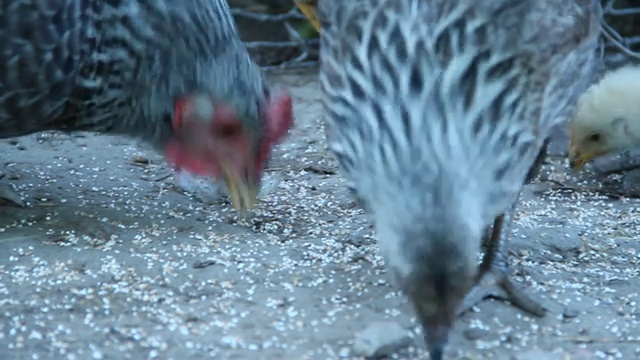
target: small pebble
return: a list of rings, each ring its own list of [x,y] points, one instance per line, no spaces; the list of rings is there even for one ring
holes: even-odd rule
[[[543,360],[541,359],[548,360],[563,360],[565,356],[561,354],[557,354],[539,349],[534,349],[517,354],[512,357],[512,360]]]
[[[489,333],[487,330],[478,328],[470,328],[472,329],[468,329],[463,332],[464,337],[468,340],[473,341],[481,339],[487,336]]]
[[[578,317],[579,313],[579,311],[575,309],[567,308],[566,308],[563,313],[563,318],[566,319],[570,319]]]

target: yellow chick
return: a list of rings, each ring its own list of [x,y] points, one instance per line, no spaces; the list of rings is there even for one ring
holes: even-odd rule
[[[569,127],[570,163],[573,170],[577,171],[586,163],[593,159],[603,155],[622,151],[640,144],[640,66],[625,66],[605,74],[599,82],[591,86],[581,98],[578,104],[576,113]]]

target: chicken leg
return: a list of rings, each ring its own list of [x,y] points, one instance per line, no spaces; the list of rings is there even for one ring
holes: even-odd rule
[[[485,299],[491,297],[510,301],[515,306],[537,317],[543,317],[547,311],[541,304],[531,298],[514,284],[510,278],[510,274],[506,249],[506,244],[509,237],[513,218],[520,195],[520,193],[509,210],[495,219],[492,229],[487,231],[483,240],[486,246],[485,255],[479,268],[475,286],[465,299],[458,314],[461,314]],[[526,183],[530,183],[539,172],[546,156],[548,140],[546,140],[526,178]]]
[[[511,226],[512,218],[516,206],[514,204],[513,208],[504,214],[496,218],[492,230],[487,232],[487,247],[484,258],[479,268],[476,285],[465,299],[459,312],[460,315],[465,312],[470,308],[487,298],[495,298],[509,301],[515,306],[529,313],[538,317],[543,317],[546,313],[546,309],[538,302],[531,298],[514,284],[510,278],[510,273],[506,254],[505,245],[509,235]]]

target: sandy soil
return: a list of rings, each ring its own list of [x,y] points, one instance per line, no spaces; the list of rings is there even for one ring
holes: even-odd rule
[[[160,157],[127,139],[90,134],[40,134],[0,143],[3,158],[1,186],[11,185],[28,203],[27,207],[0,206],[0,359],[317,359],[358,358],[351,352],[355,334],[373,322],[387,320],[400,324],[412,335],[412,346],[394,352],[393,359],[424,359],[420,333],[407,302],[396,290],[376,249],[373,231],[363,212],[351,201],[333,161],[326,153],[320,116],[318,84],[313,73],[286,73],[275,76],[275,82],[293,89],[297,124],[288,141],[278,148],[269,167],[269,177],[279,181],[248,220],[241,220],[225,200],[214,200],[183,193]],[[526,187],[510,247],[514,278],[552,310],[544,319],[532,318],[503,302],[489,299],[459,319],[448,347],[447,359],[640,359],[639,263],[640,201],[599,194],[558,184],[572,184],[560,142],[540,181]],[[587,186],[600,186],[604,181],[588,172],[581,175]],[[611,174],[606,182],[615,187],[620,176]]]

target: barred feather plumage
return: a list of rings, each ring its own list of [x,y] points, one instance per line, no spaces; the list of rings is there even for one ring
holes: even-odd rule
[[[320,0],[319,7],[321,26],[320,80],[323,93],[327,138],[348,182],[374,220],[380,249],[402,289],[409,294],[420,317],[434,358],[441,359],[448,326],[452,323],[458,306],[475,281],[477,256],[481,239],[493,220],[510,209],[552,127],[565,121],[573,111],[578,98],[592,81],[596,61],[600,11],[598,0],[360,0],[342,1]]]
[[[572,37],[580,41],[593,32],[594,23],[588,19],[575,28],[564,18],[579,17],[581,7],[569,2],[478,1],[413,1],[356,0],[339,4],[331,1],[320,2],[323,25],[321,82],[325,93],[328,135],[330,143],[348,178],[361,184],[361,188],[374,187],[369,181],[378,181],[380,177],[360,175],[383,172],[393,179],[404,178],[413,172],[421,178],[435,173],[438,167],[455,163],[458,168],[447,169],[454,172],[471,172],[479,176],[479,187],[497,188],[490,200],[498,205],[485,216],[491,218],[509,203],[502,200],[518,190],[549,129],[567,118],[579,93],[557,91],[568,86],[567,81],[575,82],[576,88],[584,88],[590,81],[589,67],[580,65],[595,61],[595,55],[573,47],[594,47],[597,40],[590,38],[582,44],[571,43]],[[378,190],[362,192],[367,196],[380,195]],[[558,15],[538,22],[551,11]],[[553,31],[553,37],[548,37],[541,29]]]
[[[102,131],[139,136],[158,144],[169,135],[170,123],[166,121],[171,112],[175,96],[190,91],[208,91],[230,101],[243,120],[255,122],[247,128],[260,130],[259,102],[264,99],[267,90],[260,70],[251,60],[240,40],[226,0],[17,0],[4,2],[0,7],[0,131],[0,137],[17,136],[49,129]]]

